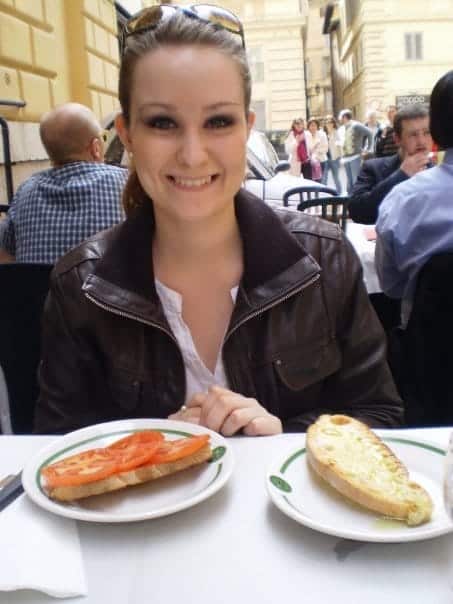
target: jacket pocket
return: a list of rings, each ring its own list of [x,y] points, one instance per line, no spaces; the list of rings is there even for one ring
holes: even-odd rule
[[[113,403],[125,411],[133,411],[138,407],[141,397],[141,381],[136,378],[136,377],[117,370],[115,370],[114,374],[108,377],[108,386]]]
[[[341,366],[341,352],[338,344],[336,340],[330,340],[330,341],[312,348],[303,347],[289,351],[284,351],[273,363],[276,372],[282,383],[289,389],[293,391],[299,391],[309,386],[322,381],[329,376],[336,372]]]

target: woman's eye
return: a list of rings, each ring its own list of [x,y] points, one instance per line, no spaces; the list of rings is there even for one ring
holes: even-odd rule
[[[152,128],[165,130],[175,128],[176,124],[173,119],[163,116],[155,116],[157,117],[150,118],[145,121],[147,127]]]
[[[230,126],[234,123],[234,119],[232,117],[228,116],[217,116],[210,118],[207,123],[208,128],[224,128]]]

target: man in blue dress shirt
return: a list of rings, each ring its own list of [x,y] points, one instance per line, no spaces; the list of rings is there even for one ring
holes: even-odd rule
[[[88,237],[121,221],[123,217],[121,203],[122,191],[127,178],[127,169],[104,164],[104,147],[102,129],[96,117],[88,107],[75,103],[67,103],[57,107],[44,115],[40,123],[40,137],[52,163],[52,168],[32,175],[18,189],[13,199],[6,219],[0,222],[0,262],[41,263],[54,264],[59,257]]]
[[[430,112],[430,125],[433,139],[438,146],[446,151],[443,163],[431,169],[420,172],[408,180],[394,187],[381,204],[376,228],[378,235],[376,249],[376,266],[380,282],[384,293],[391,297],[402,299],[402,326],[406,326],[409,319],[419,271],[431,256],[444,252],[453,252],[453,70],[442,77],[435,86],[431,95]]]

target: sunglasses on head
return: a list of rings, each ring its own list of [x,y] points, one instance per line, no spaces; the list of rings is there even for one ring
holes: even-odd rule
[[[245,49],[245,43],[243,26],[235,14],[221,7],[209,4],[199,4],[187,6],[171,5],[163,4],[149,7],[142,10],[128,20],[125,25],[122,31],[122,55],[125,51],[127,38],[154,29],[162,22],[172,17],[177,13],[181,13],[189,18],[196,19],[212,25],[217,28],[223,29],[240,36],[243,48]]]

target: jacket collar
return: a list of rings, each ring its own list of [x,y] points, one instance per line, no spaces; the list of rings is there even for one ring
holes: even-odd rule
[[[390,169],[395,170],[399,167],[402,162],[402,159],[399,153],[398,151],[396,154],[387,157],[381,158],[387,160],[386,163],[389,168]]]
[[[244,271],[240,286],[237,304],[239,314],[269,302],[319,273],[320,267],[290,232],[277,215],[262,201],[243,189],[235,196],[235,210],[244,248]],[[83,290],[101,302],[134,314],[156,314],[160,305],[154,283],[152,256],[152,241],[154,229],[154,216],[151,204],[139,208],[117,228],[115,236],[83,285]],[[158,313],[162,317],[161,309]]]

